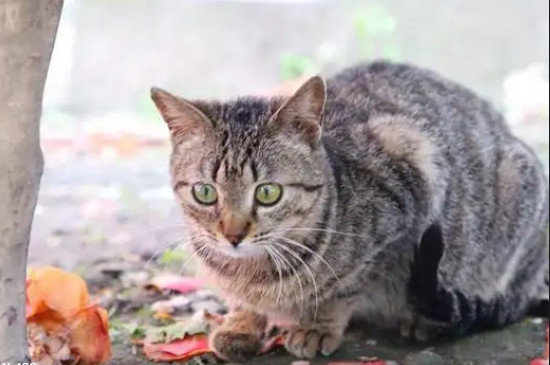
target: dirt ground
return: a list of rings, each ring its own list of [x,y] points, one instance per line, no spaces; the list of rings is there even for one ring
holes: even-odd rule
[[[402,340],[394,338],[390,335],[365,331],[360,328],[351,332],[345,344],[331,359],[321,358],[311,362],[312,365],[326,365],[331,361],[356,361],[362,357],[375,357],[403,365],[511,365],[529,364],[530,360],[542,353],[544,337],[544,324],[525,323],[502,331],[486,333],[458,341],[420,346],[412,346],[407,344]],[[114,357],[110,365],[141,365],[152,364],[131,351],[133,347],[121,344],[114,347]],[[247,363],[251,365],[290,365],[295,359],[281,351],[277,351]]]
[[[161,147],[140,152],[124,158],[104,155],[100,157],[54,149],[46,149],[47,163],[34,225],[29,256],[31,266],[54,265],[81,273],[88,281],[94,292],[98,262],[119,264],[115,270],[124,271],[124,261],[137,259],[144,269],[162,269],[170,265],[170,257],[163,254],[168,248],[180,244],[183,231],[182,220],[169,189],[167,170],[167,148]],[[528,364],[529,360],[541,355],[544,349],[544,331],[546,322],[527,320],[526,322],[500,331],[490,332],[455,341],[413,346],[391,334],[374,332],[361,323],[351,331],[343,348],[331,360],[358,360],[360,356],[376,357],[405,365],[422,364],[482,364],[509,365]],[[114,343],[112,365],[134,365],[149,364],[142,355],[140,350],[123,339]],[[295,360],[279,350],[249,363],[260,365],[286,365]],[[329,359],[317,359],[312,364],[329,364]],[[125,320],[131,320],[131,313],[127,311]]]

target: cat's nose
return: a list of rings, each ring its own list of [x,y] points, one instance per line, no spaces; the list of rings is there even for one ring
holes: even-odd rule
[[[219,232],[230,242],[232,246],[237,247],[243,240],[247,235],[250,227],[250,223],[242,217],[234,215],[226,214],[220,222],[219,228]]]
[[[233,247],[237,247],[242,241],[245,238],[246,234],[247,233],[239,233],[241,234],[231,235],[227,235],[225,236],[229,242],[230,242]]]

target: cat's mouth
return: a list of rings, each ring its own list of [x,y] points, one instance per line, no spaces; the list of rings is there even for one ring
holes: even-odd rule
[[[237,244],[229,242],[226,238],[221,235],[211,235],[208,239],[201,240],[195,242],[194,247],[199,256],[217,256],[218,258],[229,259],[244,259],[259,258],[267,255],[265,246],[254,239],[245,239]]]
[[[238,259],[259,257],[265,255],[265,249],[261,246],[246,242],[241,242],[238,246],[234,246],[230,244],[223,242],[218,242],[213,249],[217,252],[225,256],[232,258]]]

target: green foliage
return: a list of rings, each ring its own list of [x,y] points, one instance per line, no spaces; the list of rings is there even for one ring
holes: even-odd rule
[[[282,56],[280,63],[280,71],[282,79],[285,80],[292,79],[316,72],[318,69],[315,60],[307,56],[296,54],[291,53],[287,53]]]
[[[158,261],[162,265],[169,266],[167,265],[182,264],[188,259],[189,255],[187,252],[179,248],[173,249],[168,249],[163,252]]]
[[[357,54],[362,59],[382,58],[395,61],[403,60],[398,38],[398,21],[388,8],[381,3],[358,1],[350,10],[352,14],[351,19],[357,43]],[[318,54],[310,56],[288,52],[282,56],[280,62],[280,75],[283,80],[294,79],[309,74],[317,73],[329,64],[335,62],[339,64],[345,61],[339,58],[337,50],[333,50],[329,43],[320,45]],[[327,52],[327,45],[330,52]]]
[[[369,3],[368,7],[363,5],[354,10],[354,25],[358,46],[359,54],[361,58],[365,58],[380,57],[396,61],[400,60],[402,56],[395,36],[398,29],[398,24],[397,20],[386,7],[379,3]]]

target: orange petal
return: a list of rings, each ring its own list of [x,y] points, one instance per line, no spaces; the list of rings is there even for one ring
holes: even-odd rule
[[[68,273],[60,269],[52,267],[47,267],[39,269],[31,269],[28,274],[27,279],[27,320],[32,322],[34,317],[42,313],[50,311],[57,313],[59,316],[66,319],[71,317],[87,306],[90,300],[84,280],[76,274]]]
[[[86,364],[100,364],[107,361],[111,356],[111,349],[108,331],[108,316],[105,310],[95,305],[93,305],[80,311],[69,324],[70,331],[70,345],[72,352]]]

